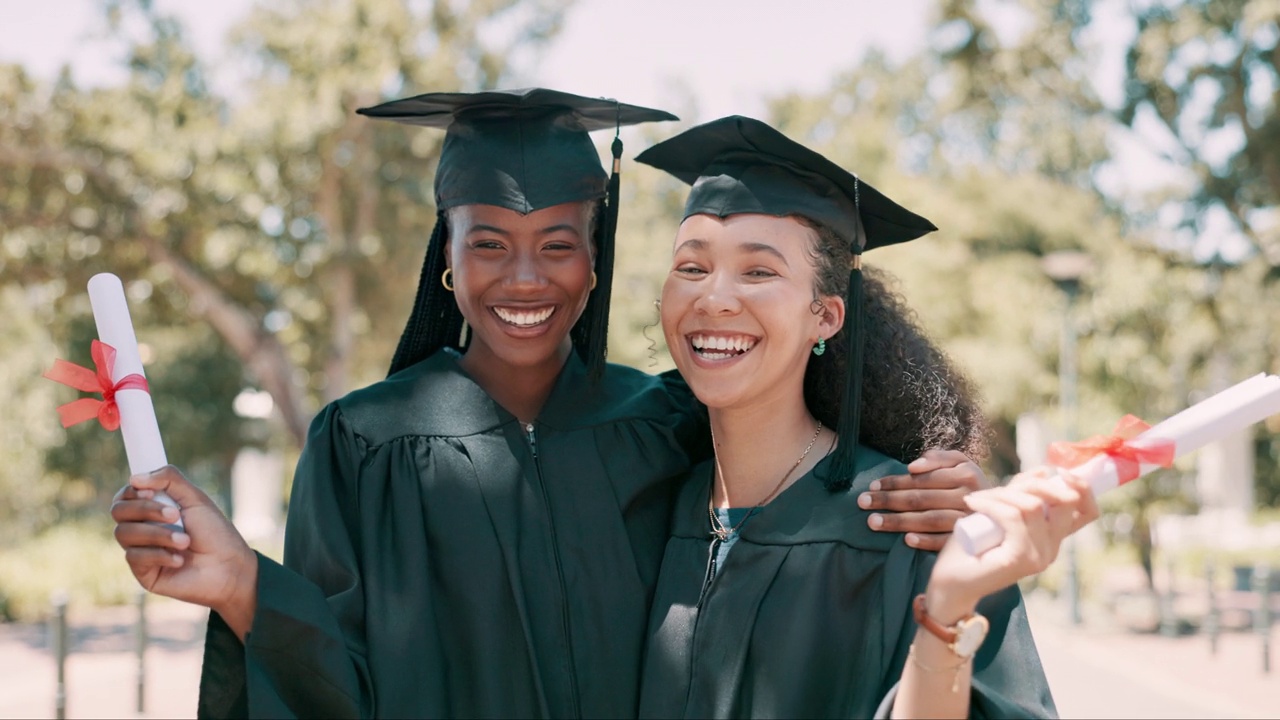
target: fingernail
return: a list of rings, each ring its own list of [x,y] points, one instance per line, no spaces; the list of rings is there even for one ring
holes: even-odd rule
[[[184,542],[189,541],[189,535],[183,532],[176,531],[171,534],[172,541],[177,544]]]
[[[869,517],[868,524],[873,529],[878,529],[883,526],[884,520],[882,515],[878,514],[873,514]]]
[[[869,489],[872,491],[879,491],[881,486],[880,480],[875,480],[870,484]]]
[[[857,502],[859,506],[864,509],[870,509],[872,502],[871,497],[869,493],[863,493],[859,495]]]
[[[169,506],[165,506],[161,511],[162,516],[165,520],[172,521],[179,519],[179,512],[176,508]]]
[[[913,533],[909,533],[905,535],[904,541],[910,546],[913,547],[918,546],[919,540],[918,536]]]

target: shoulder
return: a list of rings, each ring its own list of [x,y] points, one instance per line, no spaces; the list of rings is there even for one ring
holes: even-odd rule
[[[549,403],[544,414],[546,419],[573,426],[586,426],[635,421],[656,421],[666,426],[674,427],[688,422],[698,416],[700,406],[688,388],[675,372],[655,375],[627,366],[609,363],[599,381],[592,382],[583,375],[578,378],[576,366],[567,370],[575,375],[563,385],[569,392]]]
[[[888,533],[871,530],[868,523],[871,512],[860,507],[857,501],[860,494],[868,490],[874,480],[893,474],[906,474],[906,468],[902,463],[865,446],[858,445],[857,473],[850,487],[833,491],[828,489],[821,479],[830,462],[829,456],[770,504],[767,514],[760,518],[770,517],[770,522],[744,528],[743,536],[758,542],[793,545],[820,543],[839,543],[855,549],[887,553],[896,545],[902,544],[900,533]]]
[[[385,379],[354,391],[331,403],[325,414],[340,422],[371,445],[378,445],[399,437],[412,436],[462,436],[480,433],[501,425],[503,421],[493,400],[457,367],[456,360],[444,351],[438,353]]]

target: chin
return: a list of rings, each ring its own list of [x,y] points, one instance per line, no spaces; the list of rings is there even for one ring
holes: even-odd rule
[[[693,373],[685,373],[681,371],[690,389],[698,400],[710,410],[717,410],[729,408],[735,405],[742,399],[743,395],[740,388],[734,387],[727,383],[704,377],[697,377],[697,370]]]

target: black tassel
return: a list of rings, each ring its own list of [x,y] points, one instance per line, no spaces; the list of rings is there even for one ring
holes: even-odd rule
[[[440,213],[427,247],[413,308],[394,355],[388,375],[392,375],[421,361],[447,345],[461,350],[459,339],[463,324],[463,318],[451,293],[442,286],[441,278],[446,268],[445,251],[448,240],[448,231],[444,214]]]
[[[865,341],[863,325],[865,316],[862,311],[863,287],[861,269],[855,268],[850,271],[846,313],[843,329],[848,349],[848,369],[840,411],[838,431],[839,443],[833,455],[830,471],[823,480],[829,490],[844,490],[851,486],[857,470],[857,448],[859,436],[862,384],[862,372]]]
[[[596,254],[595,262],[596,286],[589,296],[588,304],[577,326],[582,329],[576,334],[575,345],[587,366],[589,379],[594,382],[602,378],[607,361],[607,341],[615,252],[615,242],[619,211],[620,165],[623,143],[616,135],[612,144],[613,165],[605,197],[599,212],[595,236]]]

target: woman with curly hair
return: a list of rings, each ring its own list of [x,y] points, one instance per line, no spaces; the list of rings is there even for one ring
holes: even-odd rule
[[[692,184],[661,303],[662,323],[671,354],[692,391],[708,407],[715,457],[692,471],[678,499],[652,609],[641,693],[642,717],[868,717],[877,711],[899,717],[1052,716],[1054,708],[1014,581],[1046,567],[1065,535],[1097,514],[1087,489],[1026,479],[969,496],[968,505],[997,519],[1006,532],[1006,544],[975,559],[949,543],[938,557],[909,547],[900,536],[871,532],[857,500],[878,478],[897,473],[926,446],[940,446],[982,457],[987,430],[969,384],[926,337],[881,276],[861,268],[861,251],[916,238],[936,228],[834,164],[759,121],[731,116],[684,132],[637,157]]]

